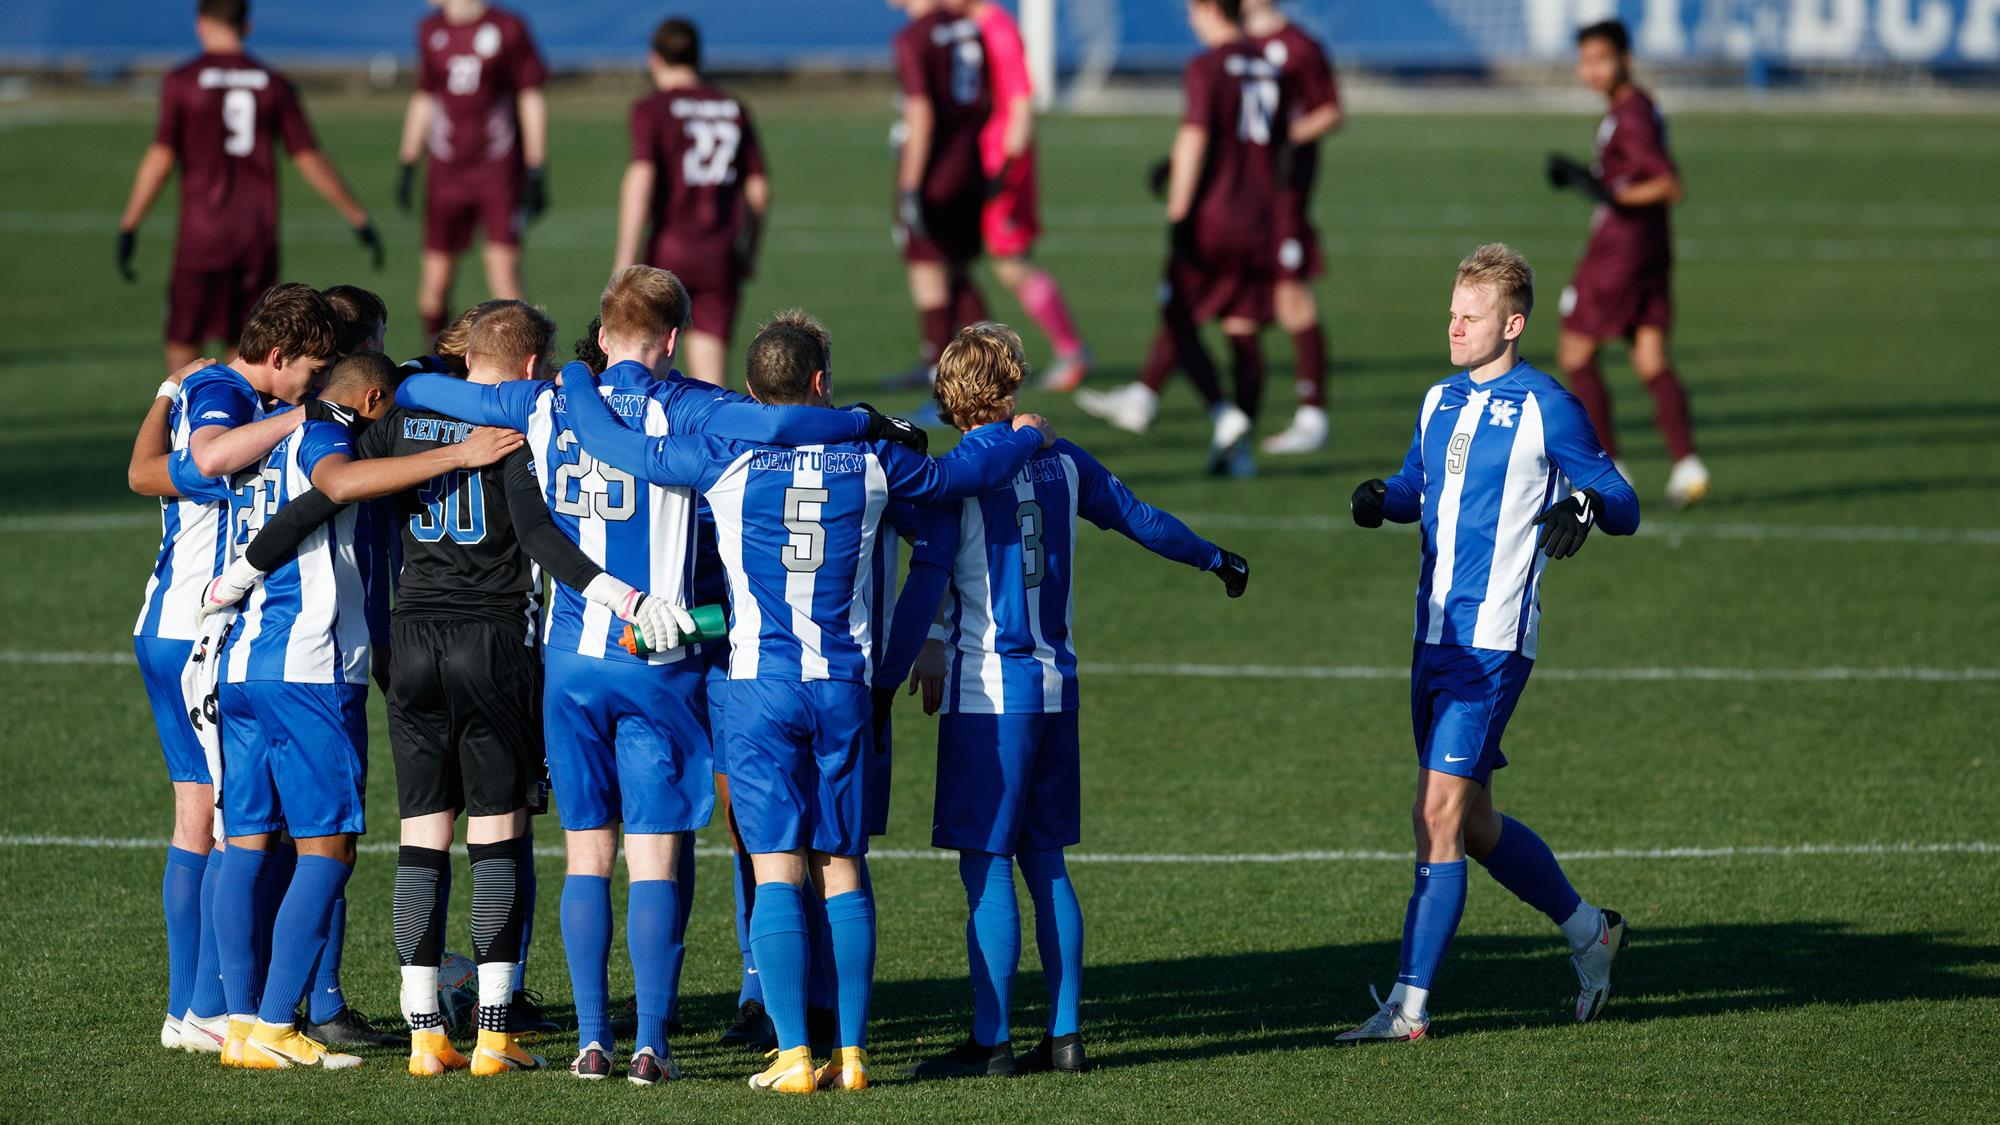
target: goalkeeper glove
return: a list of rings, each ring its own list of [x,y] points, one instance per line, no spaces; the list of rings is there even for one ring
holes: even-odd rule
[[[1147,175],[1147,186],[1151,194],[1157,199],[1165,199],[1171,174],[1171,159],[1161,158],[1150,166]]]
[[[1356,488],[1351,498],[1351,513],[1355,523],[1362,528],[1379,528],[1384,523],[1384,507],[1386,496],[1386,483],[1379,478],[1365,482]]]
[[[928,434],[924,429],[905,419],[884,414],[866,402],[856,403],[853,409],[864,413],[869,419],[869,428],[865,435],[865,441],[887,441],[908,447],[919,453],[928,453]]]
[[[354,231],[357,241],[371,255],[373,271],[379,272],[384,268],[385,258],[384,246],[377,230],[372,221],[364,220]]]
[[[527,168],[522,188],[521,206],[526,219],[532,221],[539,219],[547,209],[548,202],[547,176],[545,167]]]
[[[1221,559],[1211,572],[1216,574],[1224,586],[1228,598],[1238,598],[1244,594],[1249,576],[1249,567],[1246,559],[1228,550],[1223,550]]]
[[[135,282],[138,278],[131,265],[136,247],[136,231],[125,230],[118,234],[115,253],[115,262],[119,275],[128,283]]]
[[[250,564],[246,558],[238,558],[205,588],[197,614],[197,623],[202,623],[214,614],[233,609],[263,579],[263,573]]]
[[[1603,501],[1597,490],[1588,488],[1575,493],[1540,513],[1531,523],[1541,527],[1536,546],[1552,559],[1564,558],[1574,555],[1580,548],[1603,509]]]
[[[1547,174],[1550,185],[1559,190],[1574,190],[1599,203],[1608,204],[1612,202],[1612,195],[1604,183],[1586,166],[1564,155],[1553,153],[1548,158]]]
[[[930,236],[924,218],[921,192],[915,189],[908,189],[898,192],[897,211],[898,219],[911,238],[928,240]]]
[[[405,216],[413,210],[414,186],[416,167],[414,163],[400,164],[395,191],[395,196],[398,208]]]
[[[608,574],[600,574],[581,591],[587,599],[607,607],[617,618],[633,627],[637,644],[649,652],[662,652],[681,647],[683,636],[697,632],[693,619],[686,610],[662,598],[651,596]]]

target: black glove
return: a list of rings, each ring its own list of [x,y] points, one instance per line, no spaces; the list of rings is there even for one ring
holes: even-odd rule
[[[1170,260],[1198,264],[1200,260],[1194,224],[1191,218],[1169,224],[1169,239],[1168,251]]]
[[[869,427],[864,439],[871,441],[887,441],[908,447],[919,453],[928,453],[928,434],[924,429],[902,418],[885,415],[870,404],[864,402],[855,404],[854,408],[866,414],[869,419]]]
[[[1386,497],[1386,483],[1379,479],[1372,479],[1358,486],[1353,493],[1350,502],[1352,518],[1357,525],[1364,528],[1379,528],[1384,523],[1384,505]]]
[[[378,273],[383,269],[385,258],[383,243],[372,221],[365,220],[353,230],[360,245],[371,253],[373,269]]]
[[[395,192],[396,201],[400,212],[407,215],[414,209],[414,186],[416,167],[413,163],[400,164]]]
[[[1171,175],[1171,159],[1162,157],[1150,166],[1147,173],[1146,181],[1149,192],[1157,199],[1165,199]]]
[[[311,421],[333,422],[352,429],[360,416],[351,408],[319,398],[314,398],[306,401],[302,406],[305,418]]]
[[[984,182],[984,194],[986,199],[990,200],[998,196],[1004,188],[1012,167],[1012,159],[1006,159],[998,170]]]
[[[898,220],[912,238],[928,240],[930,236],[924,221],[922,200],[920,191],[913,189],[899,191],[897,199],[897,212]]]
[[[545,212],[548,202],[546,167],[526,168],[522,189],[521,202],[522,211],[528,221],[535,221]]]
[[[893,704],[898,692],[896,685],[888,687],[876,687],[872,689],[873,722],[874,730],[880,733],[889,720]],[[879,737],[875,740],[874,752],[879,755],[887,750],[887,743],[885,738]]]
[[[1581,547],[1603,508],[1602,496],[1594,489],[1584,489],[1543,511],[1531,522],[1542,527],[1536,544],[1551,560],[1573,556]]]
[[[1550,185],[1559,190],[1574,190],[1598,203],[1608,204],[1612,202],[1611,192],[1591,171],[1588,167],[1562,154],[1552,153],[1548,158],[1547,174]]]
[[[1222,559],[1212,571],[1223,582],[1228,598],[1237,598],[1243,595],[1247,586],[1249,571],[1247,560],[1241,556],[1225,549],[1222,553]]]
[[[137,276],[131,266],[131,261],[135,251],[136,231],[120,231],[117,240],[115,254],[116,267],[121,277],[128,283],[136,282]]]

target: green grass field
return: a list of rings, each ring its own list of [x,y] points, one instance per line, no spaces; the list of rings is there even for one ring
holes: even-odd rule
[[[1512,725],[1498,802],[1567,854],[1580,891],[1629,915],[1635,931],[1601,1024],[1567,1023],[1573,981],[1554,928],[1480,874],[1434,1000],[1434,1038],[1413,1048],[1334,1052],[1331,1036],[1368,1012],[1367,983],[1390,983],[1409,880],[1407,668],[1416,536],[1348,525],[1347,493],[1399,463],[1423,388],[1442,374],[1449,268],[1479,241],[1513,241],[1543,270],[1527,355],[1550,363],[1558,292],[1584,236],[1586,208],[1543,187],[1541,155],[1590,143],[1585,117],[1363,117],[1333,141],[1319,209],[1332,270],[1321,291],[1334,347],[1332,449],[1233,484],[1199,474],[1205,423],[1182,388],[1143,441],[1096,426],[1062,401],[1031,400],[1145,495],[1252,560],[1256,579],[1243,602],[1108,535],[1083,548],[1076,622],[1085,673],[1085,839],[1072,867],[1089,918],[1084,1018],[1096,1074],[918,1087],[891,1079],[869,1093],[779,1106],[742,1088],[755,1059],[713,1044],[736,999],[726,860],[705,852],[688,951],[684,1082],[653,1091],[547,1075],[418,1082],[384,1054],[357,1073],[244,1074],[155,1046],[165,986],[158,847],[171,822],[159,751],[126,638],[157,537],[150,508],[119,477],[154,379],[173,210],[165,199],[143,234],[137,287],[112,273],[111,238],[150,106],[0,115],[0,276],[1,649],[0,1119],[377,1120],[410,1115],[531,1121],[710,1115],[872,1119],[1636,1119],[1991,1120],[2000,1115],[2000,747],[2000,397],[1986,344],[2000,256],[2000,122],[1993,118],[1680,116],[1674,135],[1692,195],[1680,212],[1679,360],[1717,492],[1707,507],[1676,515],[1657,500],[1666,470],[1645,397],[1611,358],[1622,429],[1648,515],[1637,539],[1596,538],[1548,579],[1542,666]],[[779,209],[745,314],[802,304],[836,333],[839,394],[880,400],[875,378],[912,358],[916,326],[887,234],[886,110],[788,102],[764,107]],[[1044,130],[1045,261],[1065,282],[1107,385],[1128,378],[1150,332],[1162,232],[1140,175],[1169,139],[1166,119],[1052,118]],[[882,922],[873,1048],[882,1076],[959,1039],[969,1012],[958,878],[927,846],[931,723],[903,714],[893,830],[874,866]],[[391,242],[391,269],[372,276],[337,220],[295,181],[287,188],[286,277],[377,284],[391,302],[395,351],[412,352],[416,226],[390,207],[397,101],[324,104],[318,128]],[[552,155],[554,211],[530,237],[529,285],[571,336],[585,324],[607,269],[625,128],[616,104],[558,101]],[[397,1008],[387,854],[365,853],[350,891],[347,993],[377,1016]],[[531,984],[568,1005],[556,916],[561,860],[545,855]],[[369,809],[374,848],[394,843],[394,797],[378,700]],[[1032,1044],[1045,1010],[1031,941],[1015,1004],[1017,1037]],[[1271,335],[1271,428],[1288,416],[1289,344]],[[463,868],[450,945],[465,947]],[[483,296],[473,263],[460,302]]]

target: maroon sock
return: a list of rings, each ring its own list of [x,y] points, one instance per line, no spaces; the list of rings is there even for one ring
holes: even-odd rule
[[[1139,375],[1139,381],[1157,395],[1162,389],[1174,370],[1176,359],[1176,350],[1173,335],[1163,326],[1156,332]]]
[[[951,290],[951,305],[955,328],[988,320],[988,313],[979,290],[968,277],[953,283]]]
[[[1297,364],[1297,390],[1298,404],[1303,407],[1323,407],[1325,402],[1326,364],[1324,333],[1320,325],[1316,324],[1311,328],[1292,334]]]
[[[951,310],[948,305],[919,310],[922,347],[922,360],[927,364],[935,364],[945,347],[950,343],[954,329]]]
[[[1619,455],[1612,423],[1609,396],[1596,360],[1566,372],[1571,391],[1581,401],[1596,431],[1601,445],[1607,454],[1615,458]]]
[[[1686,393],[1673,370],[1668,368],[1645,384],[1654,399],[1656,423],[1670,458],[1675,461],[1694,453],[1694,448]]]
[[[1177,303],[1170,303],[1163,311],[1163,329],[1173,347],[1176,365],[1185,372],[1205,406],[1212,408],[1222,401],[1219,376],[1213,360],[1201,339],[1199,328],[1185,309]]]
[[[1237,406],[1253,420],[1257,418],[1262,397],[1264,381],[1263,361],[1258,335],[1251,334],[1241,336],[1231,335],[1227,337],[1231,353]]]

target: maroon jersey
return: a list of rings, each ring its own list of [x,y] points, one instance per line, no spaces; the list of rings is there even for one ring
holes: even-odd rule
[[[546,68],[524,21],[504,9],[489,7],[477,20],[462,24],[449,23],[441,12],[430,15],[418,26],[419,89],[435,97],[437,107],[428,139],[433,189],[469,177],[522,167],[516,100],[519,91],[540,87],[546,81]]]
[[[276,251],[278,202],[276,146],[280,137],[292,155],[317,149],[315,137],[291,84],[276,71],[244,54],[204,54],[168,73],[162,81],[159,119],[154,140],[173,150],[182,174],[176,268],[212,271]]]
[[[933,133],[922,189],[925,200],[938,203],[971,193],[984,194],[984,175],[978,138],[992,111],[991,81],[977,22],[935,11],[907,24],[894,38],[893,50],[901,90],[905,96],[928,98],[933,108]]]
[[[1288,23],[1276,33],[1250,40],[1266,59],[1280,69],[1280,81],[1286,87],[1290,102],[1290,119],[1339,104],[1338,87],[1332,66],[1320,44],[1295,24]],[[1293,156],[1284,188],[1286,193],[1285,206],[1301,218],[1307,213],[1317,174],[1319,147],[1316,142],[1299,148]]]
[[[1599,125],[1596,138],[1596,175],[1614,192],[1641,181],[1675,173],[1676,167],[1668,150],[1664,118],[1649,95],[1635,88],[1613,106]],[[1634,209],[1601,204],[1596,210],[1583,269],[1630,275],[1665,270],[1671,263],[1669,208],[1665,203]]]
[[[764,173],[764,160],[750,116],[740,100],[706,83],[659,92],[634,104],[630,117],[632,160],[653,163],[655,173],[644,261],[674,271],[686,284],[730,282],[734,277],[734,247],[745,218],[744,184],[750,177]]]
[[[1290,96],[1281,80],[1281,72],[1252,41],[1241,40],[1197,55],[1185,70],[1186,107],[1182,123],[1206,129],[1207,146],[1192,212],[1198,245],[1205,254],[1262,256],[1275,251],[1279,188],[1276,150],[1291,115]]]

